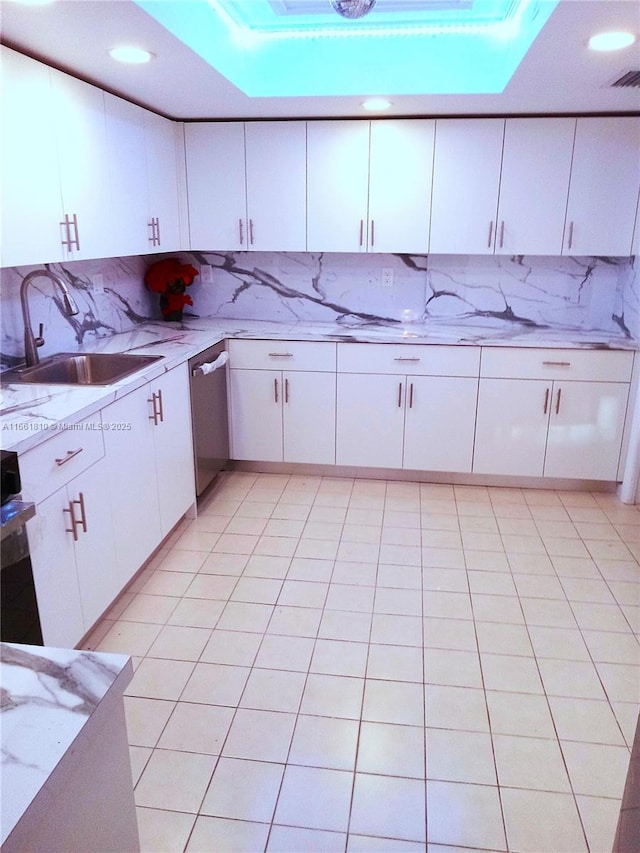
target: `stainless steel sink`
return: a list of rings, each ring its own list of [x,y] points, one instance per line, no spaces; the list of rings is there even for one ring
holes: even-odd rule
[[[32,367],[15,368],[2,374],[2,383],[30,383],[84,385],[109,385],[162,358],[164,356],[111,353],[60,353]]]

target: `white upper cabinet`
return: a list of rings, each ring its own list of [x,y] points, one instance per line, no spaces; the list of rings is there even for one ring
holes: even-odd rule
[[[57,147],[63,206],[63,258],[70,260],[108,256],[114,254],[109,211],[111,199],[110,190],[109,157],[105,116],[104,93],[99,89],[52,69],[51,79],[54,137]]]
[[[174,122],[150,112],[144,111],[144,138],[149,202],[146,234],[149,252],[158,251],[180,251],[180,214],[178,180],[177,140],[178,125]]]
[[[55,140],[50,135],[53,122],[49,68],[6,48],[2,48],[2,97],[0,101],[0,141],[2,156],[2,178],[0,182],[2,227],[1,254],[1,267],[47,262],[62,259],[61,230],[62,206]]]
[[[494,250],[504,128],[504,119],[446,119],[436,121],[430,240],[430,252],[444,254],[492,254]]]
[[[387,120],[371,122],[353,121],[323,121],[308,123],[307,244],[309,251],[392,252],[427,253],[435,121],[430,120]]]
[[[575,118],[531,119],[506,119],[497,223],[494,236],[494,245],[496,254],[528,254],[557,255],[561,253],[563,232],[569,184],[575,127]]]
[[[429,244],[429,229],[435,124],[434,120],[391,120],[371,122],[370,141],[369,190],[367,248],[371,252],[428,253]]]
[[[185,126],[186,159],[191,249],[246,250],[246,200],[245,177],[244,124],[235,122],[207,123],[190,123]]]
[[[307,132],[307,247],[309,251],[348,252],[366,251],[368,177],[369,163],[369,122],[357,121],[318,121],[308,123]]]
[[[278,123],[274,122],[246,124],[246,156],[245,151],[245,125],[241,123],[189,123],[185,128],[191,248],[233,250],[305,250],[305,122]]]
[[[306,122],[254,122],[245,124],[246,165],[247,223],[248,248],[255,250],[304,251],[306,246]]]
[[[628,256],[631,252],[635,215],[640,183],[640,117],[608,117],[604,118],[578,118],[564,237],[563,255]]]
[[[148,193],[146,175],[144,120],[144,109],[105,92],[105,100],[111,200],[106,230],[109,236],[114,253],[125,255],[134,255],[148,251],[147,227],[148,213]]]

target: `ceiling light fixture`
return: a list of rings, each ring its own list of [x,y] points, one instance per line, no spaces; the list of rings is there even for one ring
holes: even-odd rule
[[[361,104],[362,108],[368,111],[381,111],[389,109],[393,103],[386,98],[378,97],[374,98],[369,98]]]
[[[636,39],[632,33],[621,31],[611,31],[596,34],[591,37],[588,42],[589,48],[596,51],[613,51],[622,49],[634,43]]]
[[[149,62],[155,55],[148,50],[134,46],[118,46],[109,50],[110,55],[115,61],[132,64],[143,64]]]
[[[330,0],[331,7],[341,16],[348,19],[358,19],[369,13],[375,5],[376,0]]]

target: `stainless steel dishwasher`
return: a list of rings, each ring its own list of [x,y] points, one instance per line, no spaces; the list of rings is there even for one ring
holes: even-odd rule
[[[195,470],[196,476],[196,493],[198,498],[225,466],[229,459],[229,440],[227,406],[227,384],[226,365],[227,357],[224,341],[205,350],[189,361],[190,388]]]

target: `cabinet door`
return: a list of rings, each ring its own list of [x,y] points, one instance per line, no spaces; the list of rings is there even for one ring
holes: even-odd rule
[[[536,476],[542,476],[551,397],[552,383],[542,380],[492,379],[482,378],[479,383],[473,473]]]
[[[0,142],[2,154],[2,178],[0,182],[2,231],[1,252],[1,267],[35,264],[60,260],[63,256],[60,228],[62,217],[62,205],[56,147],[47,129],[53,126],[53,115],[49,69],[45,66],[6,48],[1,48],[2,96],[0,103]]]
[[[108,233],[113,253],[124,256],[139,254],[148,250],[148,192],[146,174],[144,123],[144,111],[139,107],[105,92],[105,101],[109,162],[111,205],[104,213],[105,229]]]
[[[544,472],[545,476],[562,477],[616,481],[628,395],[628,385],[621,383],[597,382],[554,382]]]
[[[565,229],[563,254],[625,256],[630,254],[640,179],[640,117],[613,117],[609,118],[578,118]]]
[[[306,250],[306,122],[252,122],[245,125],[248,234],[248,248],[256,250],[302,251]]]
[[[369,122],[353,121],[314,121],[307,124],[307,247],[309,251],[344,252],[362,252],[366,250],[367,205],[369,154]]]
[[[436,124],[430,242],[430,252],[449,254],[492,254],[494,246],[504,127],[504,119],[437,119]]]
[[[66,488],[70,500],[79,501],[82,494],[82,505],[74,504],[75,519],[85,519],[86,532],[81,525],[76,525],[77,535],[75,550],[78,580],[85,632],[90,629],[110,605],[128,581],[128,577],[122,576],[118,570],[115,552],[114,532],[108,483],[107,464],[103,459],[76,478]]]
[[[157,243],[153,243],[153,236],[148,226],[147,232],[148,246],[146,251],[180,251],[180,232],[176,123],[145,110],[144,115],[144,137],[146,156],[146,169],[149,201],[148,220],[157,219]]]
[[[160,414],[156,419],[153,429],[156,458],[156,467],[162,538],[166,535],[195,501],[194,459],[193,454],[188,372],[187,365],[183,364],[150,383],[148,397],[155,393],[159,396],[155,405]],[[150,415],[154,411],[150,403]]]
[[[336,394],[336,382],[334,373],[286,372],[283,375],[284,388],[283,411],[284,461],[323,464],[335,464]]]
[[[232,122],[224,123],[207,122],[186,124],[185,132],[188,196],[191,248],[197,250],[211,249],[234,250],[247,248],[246,196],[245,173],[244,124]]]
[[[136,573],[161,540],[159,501],[156,479],[154,438],[152,422],[149,418],[149,393],[146,387],[142,387],[105,408],[102,413],[103,424],[112,426],[104,431],[105,455],[108,461],[109,486],[112,508],[118,573],[125,583]],[[115,424],[130,425],[130,429],[114,429]]]
[[[66,487],[59,490],[37,506],[37,515],[27,523],[30,552],[43,637],[45,645],[64,648],[72,648],[81,640],[85,631],[76,566],[73,536],[67,529],[71,527],[69,512],[69,500]]]
[[[230,395],[232,438],[232,458],[240,460],[283,461],[282,422],[282,400],[284,391],[281,371],[247,370],[231,369],[230,373]]]
[[[340,465],[354,465],[381,468],[402,468],[405,393],[404,377],[395,375],[363,374],[345,374],[337,376],[337,389],[336,462]]]
[[[64,214],[72,218],[77,216],[77,235],[79,244],[65,250],[64,257],[70,260],[111,256],[114,252],[108,215],[111,200],[109,183],[108,152],[104,99],[102,90],[52,69],[51,76],[55,137],[58,155]]]
[[[478,379],[463,377],[408,377],[407,382],[407,394],[403,468],[416,470],[443,471],[469,473],[472,469],[473,448]]]
[[[392,120],[371,122],[369,188],[369,219],[367,245],[370,252],[427,253],[429,246],[429,229],[435,120]]]
[[[575,126],[575,119],[506,119],[495,253],[557,255],[561,253],[564,223],[568,194]]]

